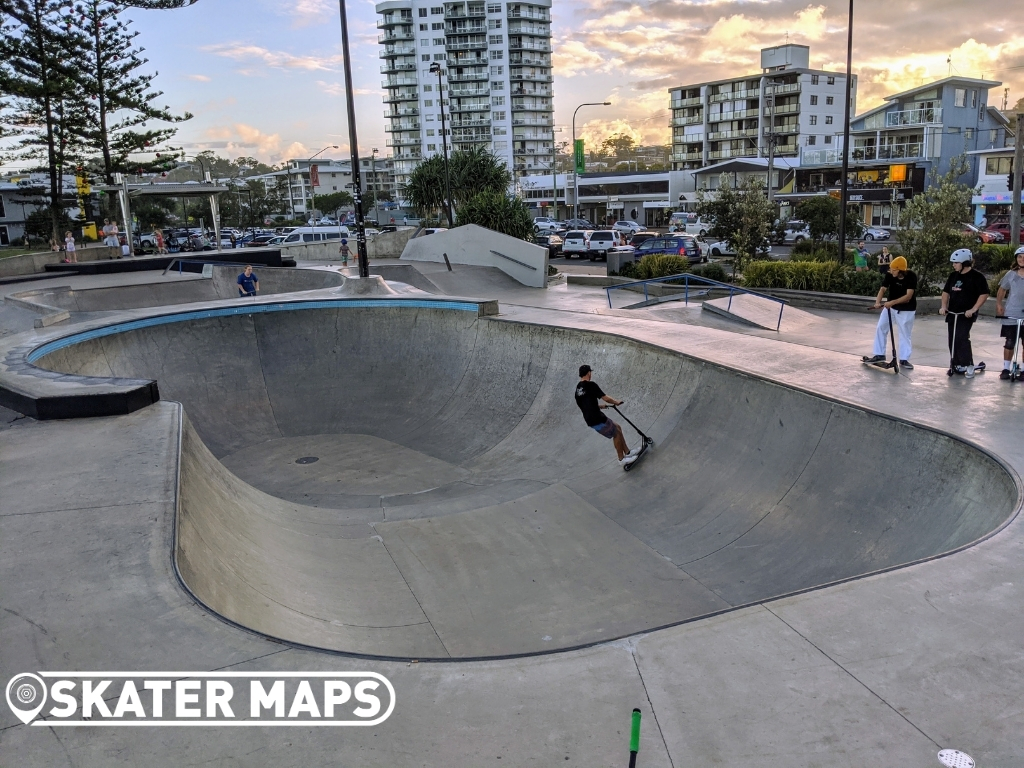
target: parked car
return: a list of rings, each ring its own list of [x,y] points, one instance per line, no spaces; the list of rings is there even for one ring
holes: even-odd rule
[[[645,231],[643,232],[639,232],[635,234],[629,239],[628,244],[635,247],[638,246],[645,241],[658,236],[658,233]]]
[[[631,236],[645,229],[645,227],[637,222],[629,220],[619,220],[614,223],[612,227],[615,231]]]
[[[588,256],[592,262],[600,258],[606,261],[608,252],[624,245],[624,241],[618,232],[614,230],[601,230],[592,233],[589,241]]]
[[[279,237],[283,238],[286,236],[267,235],[261,234],[256,236],[244,243],[244,247],[262,247],[267,245],[270,240]]]
[[[559,235],[552,233],[540,234],[536,236],[536,244],[548,248],[549,258],[555,258],[562,252],[563,240]]]
[[[1004,242],[1011,242],[1011,233],[1010,224],[1007,222],[999,222],[986,226],[987,231],[999,233],[1002,237]],[[1020,241],[1024,244],[1024,224],[1022,224],[1020,230]]]
[[[785,225],[785,232],[782,240],[782,244],[794,244],[810,239],[810,235],[809,226],[803,220],[788,220]]]
[[[735,252],[731,249],[726,241],[719,241],[711,243],[708,247],[708,254],[715,258],[720,258],[723,256],[735,256]],[[771,254],[772,248],[767,239],[759,252],[763,254]]]
[[[569,229],[579,229],[590,230],[594,229],[594,225],[588,220],[581,218],[574,218],[566,221],[565,224]]]
[[[870,226],[865,228],[862,236],[865,241],[884,240],[890,239],[891,235],[890,230],[880,227]]]
[[[561,223],[551,217],[542,216],[538,217],[535,217],[533,221],[535,231],[553,231],[558,229]]]
[[[562,253],[567,258],[581,258],[588,253],[590,240],[593,230],[572,230],[566,233],[563,243]]]
[[[1004,237],[1000,232],[992,230],[980,228],[972,224],[964,223],[963,228],[964,234],[971,235],[980,242],[985,243],[993,243],[997,244],[1004,242]]]
[[[645,241],[635,248],[634,255],[635,259],[639,260],[645,256],[653,254],[673,255],[687,258],[691,264],[696,264],[706,260],[695,237],[690,235],[677,233],[664,236],[656,236]]]

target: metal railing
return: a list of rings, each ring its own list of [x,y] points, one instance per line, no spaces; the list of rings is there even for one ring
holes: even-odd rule
[[[942,120],[942,108],[920,108],[916,109],[891,112],[886,114],[886,127],[896,127],[908,125],[920,125],[932,123],[940,123]]]
[[[783,299],[700,276],[687,273],[672,275],[665,277],[642,280],[605,287],[609,309],[613,308],[611,293],[614,290],[630,289],[643,285],[644,298],[645,302],[649,301],[648,285],[654,283],[665,283],[676,280],[684,280],[684,286],[683,301],[688,305],[691,281],[699,281],[696,285],[709,286],[714,288],[727,289],[729,293],[726,311],[731,311],[731,305],[734,294],[748,294],[778,303],[780,308],[776,331],[780,330],[782,315],[786,303]]]

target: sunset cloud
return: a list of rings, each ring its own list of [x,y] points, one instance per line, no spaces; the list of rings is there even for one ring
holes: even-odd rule
[[[256,45],[234,42],[211,45],[203,48],[207,52],[239,62],[251,64],[259,62],[270,68],[315,71],[330,71],[336,69],[343,59],[340,55],[324,56],[299,55],[284,51],[273,51]],[[246,69],[245,74],[255,74],[259,70]]]

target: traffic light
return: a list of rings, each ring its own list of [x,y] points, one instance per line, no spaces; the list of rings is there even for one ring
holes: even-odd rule
[[[1015,178],[1016,174],[1012,172],[1007,175],[1007,183],[1009,191],[1013,191],[1015,187]]]

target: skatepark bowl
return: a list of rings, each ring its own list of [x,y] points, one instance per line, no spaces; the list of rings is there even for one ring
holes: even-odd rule
[[[290,643],[365,656],[420,659],[489,658],[550,652],[606,641],[948,553],[987,536],[1008,520],[1018,499],[1015,479],[995,458],[955,438],[623,337],[480,317],[474,302],[371,299],[286,302],[160,315],[59,338],[37,349],[30,359],[40,368],[81,375],[156,380],[161,398],[182,403],[175,560],[182,581],[198,600],[231,622]],[[572,398],[581,362],[589,363],[600,386],[626,401],[624,411],[657,445],[630,474],[619,468],[610,442],[586,427]],[[637,435],[624,425],[631,447]]]

